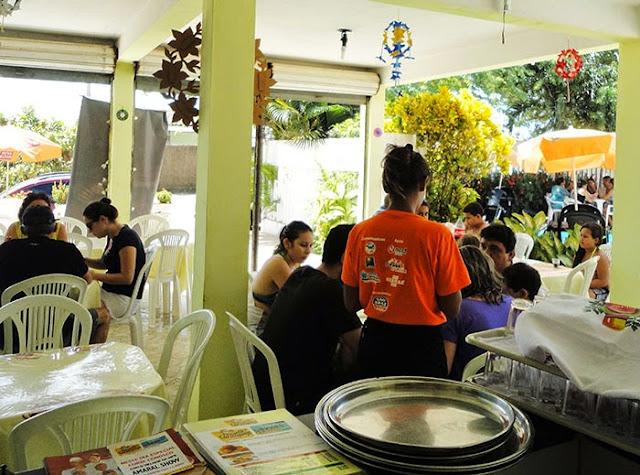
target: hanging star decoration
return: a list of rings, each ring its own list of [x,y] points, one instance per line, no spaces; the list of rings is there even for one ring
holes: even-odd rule
[[[270,94],[270,88],[277,83],[273,78],[273,71],[272,64],[267,62],[266,58],[259,48],[260,44],[260,39],[255,39],[255,46],[254,81],[254,101],[253,124],[262,126],[263,116]]]
[[[174,38],[165,48],[165,58],[162,62],[162,69],[152,74],[161,81],[159,89],[164,90],[163,95],[166,99],[171,99],[170,108],[174,111],[172,122],[181,122],[186,126],[191,126],[196,133],[200,124],[198,120],[199,110],[197,106],[199,87],[200,58],[199,54],[202,37],[201,23],[197,23],[195,31],[188,27],[184,31],[172,30]]]
[[[390,22],[388,26],[383,31],[383,38],[380,55],[376,57],[384,63],[388,63],[383,57],[384,53],[388,54],[392,63],[392,68],[391,79],[397,87],[401,76],[401,60],[416,59],[409,54],[413,45],[410,29],[406,23],[394,20]]]
[[[569,81],[577,76],[581,69],[583,64],[581,57],[577,50],[570,48],[561,51],[558,55],[554,72],[567,81],[567,103],[570,103],[570,90]]]

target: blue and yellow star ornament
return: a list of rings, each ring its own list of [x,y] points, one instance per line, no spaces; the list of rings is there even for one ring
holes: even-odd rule
[[[376,57],[386,64],[388,62],[383,58],[383,54],[387,54],[392,62],[392,68],[391,79],[397,87],[401,76],[401,60],[416,59],[409,54],[413,45],[410,29],[407,24],[401,21],[394,20],[390,22],[388,26],[383,31],[383,38],[380,55]]]

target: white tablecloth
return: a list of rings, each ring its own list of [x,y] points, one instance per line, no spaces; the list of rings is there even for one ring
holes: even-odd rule
[[[140,348],[123,343],[111,342],[105,344],[82,347],[69,347],[52,351],[0,356],[0,462],[9,461],[8,434],[16,424],[33,415],[64,404],[99,396],[122,394],[150,394],[166,397],[164,382]]]
[[[524,262],[536,269],[539,273],[544,287],[552,294],[564,292],[563,290],[567,275],[571,272],[572,269],[564,266],[554,267],[553,264],[541,261],[530,259],[528,259],[520,262]],[[582,273],[578,273],[572,280],[571,289],[571,293],[577,294],[584,280]]]

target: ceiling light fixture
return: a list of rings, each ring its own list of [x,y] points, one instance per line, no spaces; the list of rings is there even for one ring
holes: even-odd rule
[[[343,28],[338,30],[340,33],[340,40],[341,44],[340,55],[340,59],[343,60],[345,59],[346,50],[347,46],[348,38],[347,34],[352,32],[352,30]]]
[[[11,15],[15,11],[19,10],[20,6],[21,0],[0,0],[0,32],[4,31],[4,22],[5,18]]]

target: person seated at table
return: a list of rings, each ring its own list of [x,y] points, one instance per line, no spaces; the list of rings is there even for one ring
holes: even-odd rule
[[[14,239],[22,239],[26,238],[21,228],[22,218],[27,208],[34,206],[49,206],[52,210],[54,206],[49,195],[44,193],[30,192],[23,200],[18,212],[18,221],[11,224],[7,230],[5,237],[5,242]],[[52,239],[60,240],[66,242],[68,239],[66,227],[60,222],[56,221],[54,231],[48,236]]]
[[[342,224],[331,229],[324,244],[321,265],[316,269],[304,265],[292,273],[278,293],[261,337],[275,353],[281,374],[287,409],[295,415],[313,412],[316,405],[324,394],[351,379],[350,374],[355,361],[362,323],[355,313],[347,310],[344,305],[342,284],[340,278],[343,257],[348,236],[354,225]],[[258,355],[253,367],[263,411],[274,408],[267,364],[263,356]]]
[[[550,195],[550,201],[551,207],[555,210],[560,210],[564,207],[565,203],[565,199],[569,197],[569,192],[565,186],[566,180],[564,176],[558,176],[555,180],[555,185],[552,187]]]
[[[580,180],[578,183],[578,191],[577,189],[578,201],[584,203],[593,204],[597,197],[597,193],[591,193],[588,188],[588,182],[585,180]]]
[[[604,229],[597,222],[587,222],[580,229],[579,247],[574,257],[572,268],[593,257],[599,256],[600,258],[597,264],[596,270],[592,279],[589,290],[589,296],[598,300],[604,302],[609,294],[609,285],[610,263],[608,256],[599,249],[604,235]]]
[[[613,204],[614,184],[614,179],[609,176],[605,176],[602,180],[602,185],[598,192],[598,197],[605,200],[609,204]]]
[[[84,279],[89,284],[92,280],[92,276],[81,253],[73,244],[49,238],[56,225],[55,217],[49,206],[43,205],[27,207],[22,217],[21,232],[25,235],[25,239],[15,239],[0,245],[0,268],[5,271],[0,273],[0,296],[9,286],[35,276],[54,273],[59,273],[75,275]],[[109,319],[105,308],[98,309],[89,309],[93,320],[93,326],[90,343],[104,343],[108,337]]]
[[[514,298],[526,299],[532,301],[539,292],[542,284],[539,272],[534,268],[523,262],[519,262],[507,267],[503,272],[503,292]]]
[[[416,214],[423,217],[428,220],[429,220],[429,216],[430,208],[429,202],[425,199],[424,199],[418,208],[416,212]]]
[[[492,260],[478,248],[473,246],[462,246],[460,251],[471,280],[471,284],[462,289],[462,304],[457,318],[447,321],[442,328],[447,365],[450,379],[460,380],[465,366],[472,359],[485,351],[465,341],[466,336],[472,333],[506,326],[512,298],[502,293],[502,280],[495,270]]]
[[[119,223],[118,219],[118,211],[111,203],[111,199],[104,198],[88,205],[83,212],[83,218],[88,230],[97,238],[107,237],[107,244],[100,259],[86,258],[87,265],[95,269],[106,269],[107,273],[92,272],[92,278],[102,282],[101,293],[101,298],[109,313],[112,318],[118,318],[124,315],[132,297],[141,300],[144,287],[144,281],[140,287],[136,296],[132,295],[137,277],[145,263],[145,253],[143,244],[138,234],[126,225]]]
[[[484,214],[484,210],[480,203],[474,202],[464,207],[463,211],[466,234],[471,234],[477,236],[479,239],[481,231],[489,225],[485,220],[483,216]]]
[[[257,332],[260,335],[268,317],[264,318],[269,312],[279,291],[291,273],[305,261],[311,252],[312,245],[314,236],[311,227],[301,221],[293,221],[281,229],[279,237],[279,242],[272,257],[267,260],[255,277],[252,284],[252,294],[255,305],[263,310],[263,318],[258,325]]]
[[[457,244],[459,248],[467,245],[474,246],[479,248],[480,246],[480,239],[476,236],[472,234],[466,234],[462,236],[457,240]]]
[[[481,231],[480,246],[482,250],[486,252],[493,261],[496,271],[500,274],[511,265],[515,252],[516,238],[514,232],[506,225],[494,223],[485,228]]]

